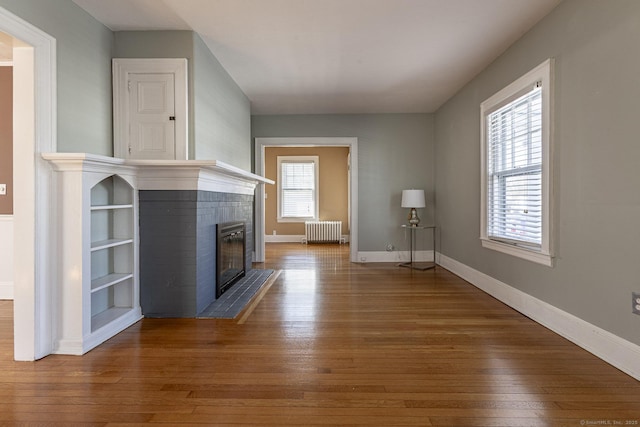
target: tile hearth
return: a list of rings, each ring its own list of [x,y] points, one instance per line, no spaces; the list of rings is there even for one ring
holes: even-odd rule
[[[274,270],[251,269],[246,273],[245,277],[242,278],[219,298],[212,303],[199,314],[196,318],[209,318],[232,319],[236,317],[251,301],[261,288],[266,284],[268,280],[274,272]]]

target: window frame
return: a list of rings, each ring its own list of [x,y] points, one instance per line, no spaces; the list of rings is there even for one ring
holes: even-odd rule
[[[552,176],[553,167],[552,160],[552,155],[553,79],[553,59],[549,59],[544,62],[509,85],[481,103],[480,109],[481,127],[481,220],[480,239],[483,247],[501,252],[547,266],[553,266],[553,237]],[[533,246],[529,243],[524,241],[511,241],[491,239],[488,235],[488,207],[489,193],[488,156],[487,152],[488,148],[487,134],[489,130],[487,119],[489,115],[516,100],[530,91],[537,83],[542,85],[542,174],[541,181],[542,203],[542,237],[540,247]]]
[[[296,223],[319,220],[319,156],[277,156],[277,223]],[[286,217],[282,215],[283,198],[282,177],[282,163],[314,163],[314,182],[315,188],[313,192],[314,204],[314,211],[313,216],[300,217],[286,216]]]

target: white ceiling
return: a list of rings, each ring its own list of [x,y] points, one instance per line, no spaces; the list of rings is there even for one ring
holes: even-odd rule
[[[562,0],[73,0],[80,6],[112,30],[156,30],[163,29],[192,30],[198,33],[213,53],[251,101],[252,114],[342,113],[388,113],[433,112],[558,4]]]

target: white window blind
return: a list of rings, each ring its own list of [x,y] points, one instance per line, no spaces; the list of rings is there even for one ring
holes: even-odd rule
[[[313,161],[282,161],[280,164],[281,209],[280,216],[283,218],[314,218],[316,214],[316,163]]]
[[[487,238],[536,248],[540,248],[542,242],[543,209],[542,184],[543,157],[542,152],[542,92],[541,83],[537,83],[530,91],[486,116],[487,142]]]

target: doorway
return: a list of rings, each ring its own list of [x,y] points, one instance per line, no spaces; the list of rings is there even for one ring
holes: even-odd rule
[[[358,244],[358,204],[357,195],[358,171],[357,138],[347,137],[308,137],[290,138],[255,138],[256,174],[264,176],[265,170],[265,153],[266,147],[348,147],[350,163],[349,173],[348,196],[350,208],[349,212],[350,244],[350,262],[357,262]],[[259,185],[256,190],[255,217],[255,262],[265,262],[265,190],[264,185]]]
[[[52,352],[54,322],[52,297],[50,284],[56,277],[54,253],[54,225],[57,221],[56,213],[50,211],[52,196],[52,172],[40,153],[56,151],[56,46],[55,39],[0,6],[0,31],[13,37],[13,89],[13,164],[14,216],[13,220],[14,236],[21,236],[13,239],[14,271],[13,279],[14,305],[14,359],[27,361],[42,358]]]

